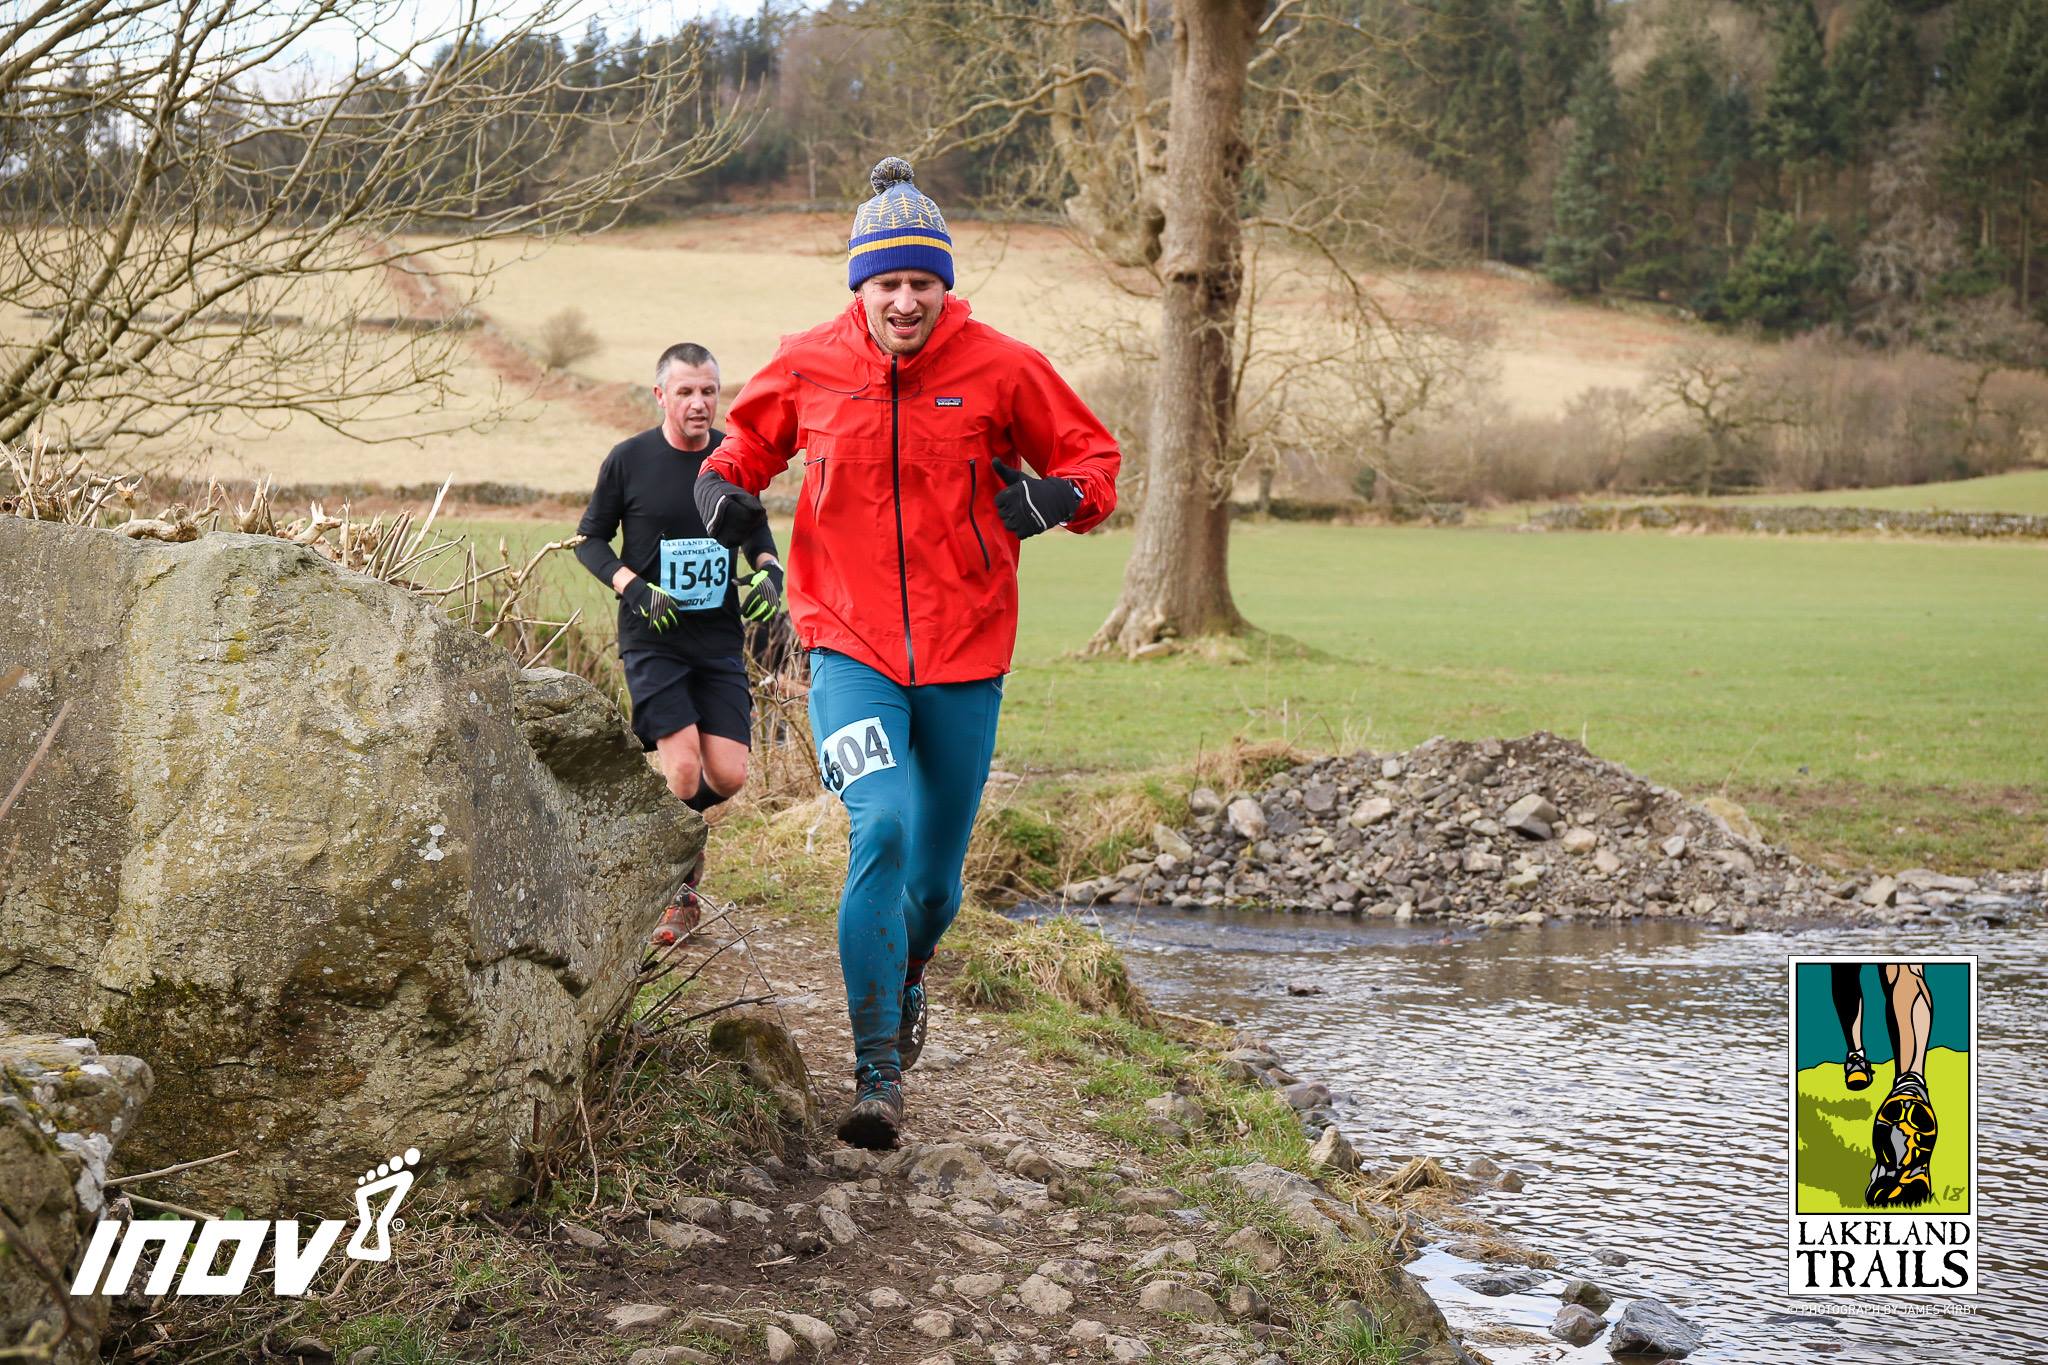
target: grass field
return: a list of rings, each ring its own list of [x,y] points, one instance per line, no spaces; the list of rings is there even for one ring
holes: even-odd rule
[[[1975,512],[1996,511],[2048,516],[2048,470],[2026,470],[1978,478],[1914,486],[1757,495],[1730,500],[1778,505],[1869,507],[1892,510],[1921,510]]]
[[[1686,496],[1664,498],[1588,495],[1584,502],[1627,505],[1665,502],[1737,505],[1826,506],[1918,511],[2005,512],[2048,517],[2048,469],[2032,469],[1970,479],[1890,487],[1732,495],[1703,499]],[[1470,518],[1475,524],[1493,526],[1520,524],[1557,505],[1553,502],[1502,505],[1475,511]]]
[[[1824,1064],[1798,1072],[1798,1211],[1807,1215],[1867,1210],[1863,1197],[1872,1166],[1871,1121],[1893,1078],[1893,1062],[1876,1063],[1872,1085],[1859,1093],[1847,1090],[1840,1063]],[[1925,1074],[1939,1127],[1929,1171],[1934,1199],[1914,1211],[1922,1213],[1964,1213],[1970,1211],[1969,1054],[1938,1047],[1928,1049]]]
[[[1473,737],[1550,729],[1693,795],[1724,792],[1748,804],[1771,832],[1808,854],[1895,867],[1926,864],[1963,870],[2048,863],[2048,550],[2026,545],[1619,535],[1529,536],[1498,533],[1245,524],[1233,538],[1233,584],[1246,617],[1276,636],[1234,663],[1189,655],[1135,663],[1074,658],[1113,603],[1130,535],[1044,536],[1026,547],[1017,673],[1009,686],[998,761],[1030,770],[1110,769],[1181,763],[1239,737],[1288,739],[1309,748],[1405,747],[1436,733]],[[610,596],[565,555],[556,580],[594,621],[609,622]],[[547,522],[460,523],[493,545],[500,534],[531,546],[572,529]]]

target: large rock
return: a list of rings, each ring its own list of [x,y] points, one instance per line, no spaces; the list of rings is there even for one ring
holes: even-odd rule
[[[468,1196],[510,1186],[527,1135],[569,1113],[593,1037],[624,1003],[661,897],[702,845],[702,823],[670,799],[607,701],[581,681],[548,670],[522,674],[508,654],[421,600],[277,538],[223,534],[180,545],[138,542],[109,532],[0,517],[0,659],[27,667],[33,681],[0,697],[0,773],[18,773],[62,702],[72,709],[46,765],[7,822],[19,850],[0,885],[0,1023],[88,1034],[151,1065],[158,1089],[126,1144],[131,1165],[155,1167],[239,1147],[242,1156],[162,1183],[162,1193],[214,1210],[344,1212],[359,1174],[411,1146],[421,1149],[439,1192]]]
[[[1372,1228],[1346,1203],[1330,1195],[1315,1182],[1293,1172],[1265,1163],[1255,1163],[1243,1166],[1226,1168],[1218,1173],[1242,1187],[1247,1193],[1275,1204],[1301,1229],[1339,1239],[1363,1240],[1372,1234]]]
[[[712,1052],[737,1062],[753,1083],[773,1096],[786,1120],[801,1125],[817,1122],[818,1112],[805,1062],[797,1045],[786,1028],[774,1017],[754,1010],[725,1015],[712,1026],[708,1042]]]
[[[1644,1354],[1682,1359],[1699,1348],[1705,1337],[1698,1326],[1659,1300],[1641,1299],[1629,1304],[1615,1325],[1607,1344],[1613,1355]]]
[[[101,1055],[91,1040],[50,1035],[0,1035],[0,1208],[22,1236],[19,1247],[7,1231],[0,1231],[0,1344],[47,1349],[52,1365],[75,1365],[99,1359],[98,1343],[109,1317],[103,1296],[68,1296],[69,1320],[58,1297],[105,1206],[103,1187],[112,1151],[132,1125],[152,1082],[148,1067],[134,1057]],[[55,1290],[36,1266],[59,1282]]]

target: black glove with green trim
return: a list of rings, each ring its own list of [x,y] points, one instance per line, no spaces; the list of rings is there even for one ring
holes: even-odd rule
[[[658,633],[674,625],[680,618],[680,610],[674,600],[662,589],[648,582],[645,578],[636,576],[626,587],[621,595],[628,606],[646,620],[650,629]]]
[[[740,604],[741,614],[746,621],[759,623],[771,620],[787,608],[783,590],[785,578],[784,570],[779,563],[770,562],[757,569],[743,581],[746,589]]]
[[[1079,510],[1082,500],[1079,490],[1071,481],[1063,478],[1037,478],[999,460],[995,464],[995,472],[1006,486],[996,494],[995,501],[1000,521],[1020,540],[1040,533],[1071,519]]]

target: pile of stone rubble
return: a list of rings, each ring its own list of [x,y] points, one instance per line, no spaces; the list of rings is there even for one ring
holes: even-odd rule
[[[1151,842],[1115,873],[1062,888],[1069,903],[1270,908],[1406,919],[1424,915],[1496,925],[1560,918],[1693,917],[1731,926],[1808,916],[1902,922],[1928,915],[1988,921],[2037,903],[2043,880],[2032,872],[1966,880],[1916,868],[1891,876],[1842,879],[1765,843],[1740,807],[1713,797],[1695,805],[1566,739],[1541,732],[1516,740],[1454,741],[1438,738],[1400,754],[1357,753],[1315,760],[1277,775],[1256,793],[1191,792],[1192,821],[1183,831],[1156,824]]]

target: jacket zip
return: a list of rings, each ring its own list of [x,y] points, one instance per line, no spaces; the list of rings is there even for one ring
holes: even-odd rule
[[[890,360],[891,443],[892,478],[899,566],[899,581],[909,685],[916,686],[914,648],[912,640],[907,578],[907,553],[903,529],[900,460],[900,428],[899,357],[892,354]]]
[[[976,503],[978,495],[978,459],[969,462],[970,478],[970,491],[969,520],[982,554],[985,572],[993,567],[985,542],[979,529],[976,513]]]

